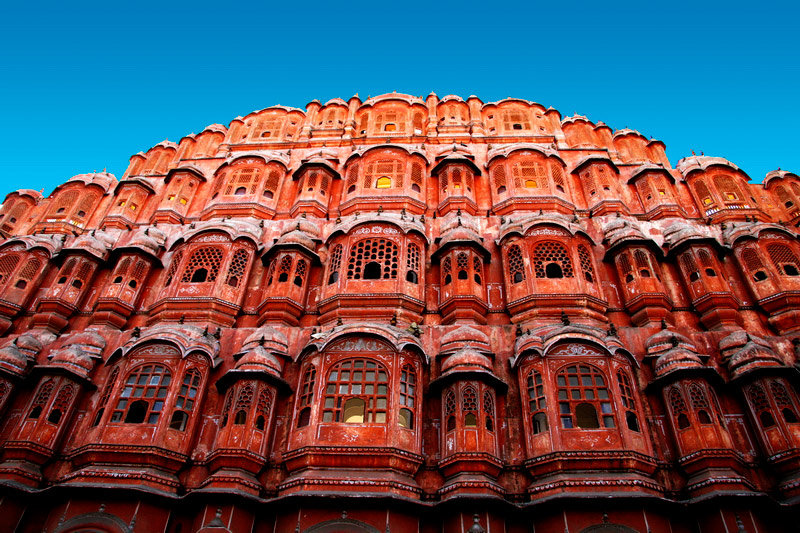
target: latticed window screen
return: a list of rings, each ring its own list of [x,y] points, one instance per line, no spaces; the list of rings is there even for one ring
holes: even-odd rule
[[[78,191],[70,190],[59,195],[50,212],[50,217],[58,219],[66,217],[68,211],[72,209],[77,203],[79,196]]]
[[[692,253],[687,251],[680,256],[680,264],[685,276],[686,276],[692,281],[696,281],[699,279],[698,274],[698,269]]]
[[[775,403],[783,416],[785,421],[789,423],[798,423],[797,413],[795,409],[795,406],[787,389],[782,382],[772,381],[768,384]]]
[[[357,242],[351,250],[350,258],[348,262],[348,279],[364,279],[364,274],[365,270],[370,263],[377,263],[380,268],[380,279],[396,279],[398,271],[398,259],[399,253],[398,246],[392,241],[385,239],[368,238]]]
[[[534,188],[548,188],[548,182],[546,168],[539,162],[527,160],[515,163],[512,167],[512,174],[514,178],[515,187]]]
[[[139,367],[130,373],[126,381],[118,402],[112,414],[111,422],[125,422],[156,424],[163,410],[169,386],[171,382],[171,374],[165,366],[148,364]]]
[[[763,264],[757,252],[752,248],[746,248],[742,251],[741,256],[742,260],[745,266],[750,272],[754,272],[760,270],[764,268]]]
[[[412,186],[415,185],[421,189],[423,186],[423,169],[422,165],[418,163],[413,163],[411,170],[411,178]]]
[[[622,403],[625,408],[634,411],[636,409],[633,390],[630,380],[624,372],[620,371],[617,373],[618,383],[620,390]]]
[[[775,192],[780,202],[786,207],[792,207],[794,204],[793,200],[789,194],[783,186],[779,186],[775,188]]]
[[[654,200],[653,191],[651,185],[647,177],[645,177],[639,180],[638,180],[636,184],[639,191],[640,197],[649,203]]]
[[[603,427],[610,428],[616,427],[613,412],[613,408],[604,375],[600,370],[592,366],[583,364],[568,366],[559,372],[557,377],[559,408],[562,428],[601,428],[600,415]]]
[[[348,169],[347,174],[346,189],[349,191],[351,187],[355,187],[357,184],[359,172],[359,164],[354,164]]]
[[[249,256],[248,251],[241,249],[236,251],[231,261],[228,271],[226,283],[232,287],[239,287],[244,275],[248,264]]]
[[[312,402],[314,390],[315,382],[316,368],[313,366],[309,366],[304,375],[301,387],[299,393],[299,407],[301,408],[310,406]]]
[[[444,403],[445,407],[445,411],[446,431],[453,431],[456,427],[455,421],[456,403],[456,399],[455,394],[453,390],[448,390],[447,394],[446,394]]]
[[[469,266],[467,253],[461,252],[456,255],[456,264],[457,274],[459,279],[466,279]]]
[[[343,246],[341,244],[337,244],[332,251],[328,267],[329,271],[328,278],[328,283],[329,285],[336,282],[339,276],[339,271],[341,267],[341,262],[343,250]]]
[[[474,279],[477,284],[482,284],[483,271],[481,259],[477,256],[473,256],[473,265]]]
[[[32,409],[29,418],[38,418],[41,412],[42,408],[46,405],[50,398],[54,389],[55,385],[52,380],[48,380],[41,385],[32,405]]]
[[[784,244],[776,243],[770,243],[767,247],[770,258],[776,269],[783,275],[788,275],[795,276],[800,275],[800,262],[795,254],[790,247]]]
[[[106,381],[102,393],[98,406],[98,410],[92,425],[94,426],[98,425],[106,409],[110,396],[119,374],[119,367],[115,367]]]
[[[552,241],[548,241],[537,244],[534,250],[533,257],[535,276],[538,278],[552,277],[547,275],[547,267],[551,264],[555,264],[559,266],[563,277],[574,277],[574,274],[571,261],[566,247],[560,243]]]
[[[585,279],[589,282],[594,282],[594,272],[590,254],[587,248],[583,245],[578,245],[578,253],[580,265],[582,271]]]
[[[9,277],[17,266],[20,260],[20,256],[16,254],[6,254],[0,257],[0,286],[5,285]]]
[[[257,412],[261,414],[265,417],[268,417],[270,412],[273,398],[272,392],[268,389],[265,388],[260,391],[257,403]]]
[[[494,430],[494,397],[492,391],[488,390],[484,390],[483,397],[483,409],[485,424],[486,429],[493,432]]]
[[[194,251],[187,264],[181,279],[182,282],[191,282],[196,271],[204,269],[208,272],[204,282],[212,282],[216,280],[222,259],[223,253],[221,249],[213,247],[203,247]]]
[[[403,187],[403,177],[405,170],[405,166],[402,161],[391,159],[380,159],[367,164],[364,175],[363,188],[368,188],[376,186],[377,182],[380,178],[389,178],[392,187]]]
[[[48,421],[56,424],[60,422],[61,418],[67,411],[74,395],[74,388],[71,384],[67,384],[62,386],[55,398],[48,417]]]
[[[408,247],[407,256],[407,273],[414,273],[414,277],[418,277],[419,273],[420,263],[420,250],[418,246],[414,243],[409,243]]]
[[[185,411],[190,413],[193,409],[195,403],[201,380],[201,373],[196,369],[188,369],[185,374],[175,404],[175,409]]]
[[[530,120],[525,112],[518,110],[511,110],[503,112],[503,119],[504,129],[506,132],[510,132],[522,130],[531,130],[531,125]]]
[[[297,262],[295,270],[294,284],[298,286],[302,286],[303,282],[304,282],[307,271],[307,264],[305,260],[301,259]]]
[[[710,191],[708,187],[703,180],[698,180],[695,184],[695,189],[698,196],[701,202],[704,206],[708,206],[713,205],[714,201]]]
[[[165,282],[165,286],[169,286],[171,283],[180,265],[183,255],[183,250],[179,250],[173,255],[172,259],[167,275]]]
[[[94,205],[97,198],[97,194],[87,194],[81,196],[81,201],[74,215],[79,218],[84,218],[91,214]]]
[[[668,398],[673,417],[677,424],[678,429],[684,429],[690,427],[690,422],[688,416],[687,417],[688,410],[683,396],[678,388],[673,386],[669,391]]]
[[[75,277],[75,280],[80,280],[81,282],[85,282],[91,273],[93,269],[93,265],[88,262],[83,262],[80,267]]]
[[[244,194],[255,194],[261,175],[261,169],[254,167],[237,168],[230,173],[225,190],[225,195]]]
[[[556,162],[551,162],[550,166],[551,174],[554,186],[558,191],[565,192],[565,187],[566,189],[564,174],[562,167]]]
[[[725,175],[720,175],[715,177],[714,182],[724,201],[727,202],[735,202],[744,201],[746,198],[741,191],[731,176]]]
[[[248,410],[252,404],[254,396],[254,388],[252,384],[248,383],[240,389],[236,399],[235,410],[237,412],[241,410]]]
[[[291,272],[293,260],[291,255],[286,254],[281,257],[279,264],[278,271],[278,281],[283,282],[288,281],[288,277],[290,272]]]
[[[120,277],[124,277],[127,273],[131,263],[131,258],[125,257],[120,263],[115,274]]]
[[[452,281],[452,262],[449,256],[444,259],[442,263],[442,272],[441,272],[444,284],[447,285]]]
[[[62,268],[60,273],[62,277],[69,277],[72,273],[74,269],[77,262],[74,258],[69,259]]]
[[[698,252],[698,256],[700,263],[703,268],[714,268],[714,263],[712,258],[708,251],[704,249],[700,249]]]
[[[476,427],[479,408],[478,401],[478,396],[474,387],[470,386],[466,386],[461,391],[461,415],[464,421],[464,427]]]
[[[498,193],[504,192],[506,189],[506,173],[505,168],[503,164],[497,165],[492,173],[493,180]]]
[[[709,403],[704,391],[696,384],[691,384],[689,387],[689,397],[691,405],[693,410],[704,409],[709,409]]]
[[[263,195],[269,198],[273,197],[275,192],[277,191],[280,180],[280,172],[274,169],[270,170],[267,176],[264,187]]]
[[[518,245],[512,245],[508,250],[509,276],[512,283],[519,283],[525,279],[524,264],[521,249]]]
[[[649,256],[647,252],[641,249],[634,250],[634,260],[636,264],[637,269],[644,275],[644,271],[647,271],[647,275],[645,277],[649,276],[651,266],[651,262]]]
[[[593,169],[589,168],[581,173],[581,177],[586,190],[589,194],[589,196],[594,196],[597,192],[597,186],[594,177]]]
[[[369,359],[349,359],[340,362],[333,367],[328,376],[323,407],[323,422],[344,422],[385,423],[387,414],[389,390],[389,375],[384,365]],[[350,419],[349,413],[345,413],[345,401],[353,398],[363,399],[363,409],[356,413]]]
[[[253,139],[267,139],[279,137],[282,124],[282,120],[278,118],[264,118],[257,121],[253,130]]]
[[[746,394],[751,404],[756,415],[764,428],[775,426],[775,421],[768,398],[763,388],[758,384],[751,384],[746,390]]]

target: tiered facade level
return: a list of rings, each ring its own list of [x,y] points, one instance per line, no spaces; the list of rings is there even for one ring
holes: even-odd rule
[[[389,94],[373,98],[312,102],[303,110],[275,106],[134,155],[121,180],[107,173],[79,174],[46,197],[28,188],[7,195],[0,214],[0,529],[26,531],[478,532],[608,532],[778,531],[795,524],[800,491],[800,411],[797,364],[800,348],[800,177],[774,170],[759,185],[726,159],[692,155],[671,166],[661,142],[517,99],[488,103],[469,98]]]

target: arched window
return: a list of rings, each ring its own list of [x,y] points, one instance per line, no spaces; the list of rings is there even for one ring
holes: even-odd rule
[[[568,366],[560,371],[557,376],[559,407],[562,427],[566,429],[575,428],[593,429],[601,427],[601,416],[603,427],[610,428],[616,427],[614,419],[612,404],[604,376],[600,370],[592,366],[583,364]]]
[[[406,281],[417,284],[419,281],[420,248],[414,243],[409,243],[407,253],[407,264]]]
[[[267,199],[273,199],[279,185],[281,174],[278,170],[271,170],[267,176],[263,189],[262,196]]]
[[[698,252],[698,256],[700,263],[704,270],[707,276],[711,277],[715,277],[717,276],[714,262],[711,255],[708,251],[704,249],[700,249]]]
[[[248,383],[240,389],[236,400],[236,404],[234,410],[234,425],[242,425],[246,424],[247,418],[253,401],[254,391],[252,384]]]
[[[357,358],[341,361],[332,368],[328,376],[323,407],[323,422],[368,423],[386,423],[389,389],[389,375],[384,366],[374,360]]]
[[[405,165],[403,161],[391,159],[378,159],[370,162],[366,164],[363,185],[363,189],[368,189],[372,187],[382,189],[395,187],[402,188],[405,169]]]
[[[256,411],[257,416],[255,426],[256,429],[264,431],[266,425],[266,421],[269,417],[270,412],[273,399],[273,393],[268,389],[264,388],[260,391]]]
[[[299,259],[297,262],[295,270],[293,284],[299,287],[302,287],[304,282],[307,271],[307,264],[305,260]]]
[[[630,380],[626,373],[622,371],[618,371],[617,375],[618,385],[620,389],[622,403],[625,410],[625,414],[626,424],[629,429],[636,432],[640,432],[640,428],[638,420],[635,398]]]
[[[41,385],[32,405],[28,417],[32,419],[38,419],[41,415],[42,411],[48,402],[55,386],[54,382],[51,380],[47,380]]]
[[[232,407],[233,397],[233,389],[229,389],[226,394],[222,415],[221,427],[226,427],[228,423],[230,412]]]
[[[695,191],[703,206],[710,206],[714,204],[714,200],[708,187],[703,180],[698,180],[695,184]]]
[[[690,425],[690,421],[687,414],[688,410],[685,402],[680,390],[676,387],[672,387],[669,392],[669,401],[672,412],[672,414],[678,429],[682,430],[688,428]]]
[[[339,271],[341,267],[341,262],[343,246],[339,244],[334,247],[334,248],[331,254],[330,259],[328,270],[329,270],[328,285],[335,283],[339,278]]]
[[[460,280],[464,280],[468,279],[468,269],[469,267],[467,254],[463,252],[459,252],[456,257],[457,271],[457,278]]]
[[[278,282],[287,282],[292,268],[293,260],[291,255],[286,254],[281,257],[279,262],[278,273]]]
[[[442,265],[442,271],[443,285],[449,285],[452,281],[452,262],[449,256],[443,260]]]
[[[483,272],[482,263],[481,259],[477,256],[473,256],[473,279],[476,284],[481,285],[482,281]]]
[[[494,432],[494,424],[495,412],[494,403],[494,395],[490,390],[485,389],[483,395],[484,426],[488,432]]]
[[[261,175],[262,169],[255,167],[241,167],[229,172],[224,194],[229,196],[236,195],[255,194],[257,190]]]
[[[380,189],[391,188],[392,184],[391,178],[387,176],[382,176],[377,179],[376,184],[376,188]]]
[[[107,380],[103,390],[99,404],[98,402],[99,407],[92,426],[97,426],[100,422],[105,411],[114,385],[115,384],[119,374],[119,367],[115,367]]]
[[[757,251],[750,247],[749,247],[744,249],[743,249],[740,256],[745,267],[751,274],[755,281],[765,281],[768,277],[767,273]]]
[[[498,164],[495,168],[492,174],[493,179],[495,186],[497,194],[502,194],[507,191],[506,182],[506,173],[505,168],[503,164]]]
[[[533,256],[535,276],[538,278],[570,278],[574,277],[571,261],[566,248],[560,243],[552,241],[538,243],[534,249]]]
[[[510,246],[507,254],[508,260],[509,278],[513,284],[519,283],[525,280],[524,265],[521,249],[518,245],[515,244]]]
[[[732,177],[727,175],[719,175],[714,178],[714,182],[723,199],[726,204],[730,202],[742,202],[746,200],[746,197],[742,194],[741,190]]]
[[[780,274],[786,276],[800,276],[800,262],[795,254],[790,247],[784,244],[776,243],[767,244],[767,250],[773,264]]]
[[[776,424],[771,408],[771,407],[764,390],[759,384],[752,384],[746,389],[746,393],[756,415],[763,428],[770,428]]]
[[[773,380],[770,384],[770,390],[776,405],[778,409],[787,423],[798,423],[798,418],[796,412],[795,406],[786,387],[781,383]]]
[[[467,428],[474,428],[478,426],[478,397],[475,389],[471,386],[465,386],[461,392],[461,414],[463,418],[463,425]]]
[[[194,406],[201,380],[201,373],[196,369],[189,369],[186,372],[176,399],[174,412],[169,427],[179,431],[185,431],[189,418]]]
[[[400,406],[398,420],[399,426],[409,429],[414,429],[414,424],[415,402],[416,380],[416,374],[413,367],[407,364],[403,366],[401,373],[399,401]]]
[[[397,245],[392,241],[386,239],[369,238],[360,240],[352,247],[348,264],[348,279],[397,279],[399,250]]]
[[[74,387],[70,384],[66,384],[60,389],[50,410],[47,421],[53,424],[58,424],[68,409],[74,395]]]
[[[583,273],[585,280],[590,283],[594,283],[594,272],[590,253],[588,249],[583,245],[578,245],[578,253],[581,269]]]
[[[179,250],[173,255],[167,275],[165,282],[165,287],[170,285],[176,274],[182,260],[183,256],[183,250]]]
[[[532,429],[534,434],[538,434],[547,430],[546,401],[542,377],[540,373],[533,369],[529,374],[527,380],[527,386],[529,410],[532,417]]]
[[[237,289],[241,283],[247,267],[249,259],[249,255],[246,250],[240,249],[235,252],[229,266],[226,282],[226,284]]]
[[[709,404],[704,391],[700,387],[699,385],[693,383],[689,387],[689,396],[692,408],[695,412],[698,421],[702,424],[712,424],[713,421],[709,413],[710,409]]]
[[[111,422],[156,424],[164,408],[165,401],[171,380],[171,374],[166,367],[156,364],[147,364],[138,367],[129,374],[111,417]]]
[[[448,432],[456,430],[456,416],[455,418],[456,405],[455,392],[449,389],[445,397],[445,409],[446,431]]]
[[[306,426],[310,423],[311,407],[313,399],[315,383],[316,369],[314,366],[309,366],[306,370],[303,376],[302,384],[299,391],[298,416],[297,427],[301,428]]]
[[[5,254],[0,257],[0,287],[6,284],[9,278],[16,268],[20,260],[20,255],[16,254]]]
[[[700,278],[700,273],[693,256],[691,252],[688,251],[680,256],[680,264],[685,276],[692,282],[698,281]]]
[[[203,247],[194,251],[187,264],[180,282],[189,282],[193,283],[212,282],[216,281],[223,255],[222,249],[214,247]]]

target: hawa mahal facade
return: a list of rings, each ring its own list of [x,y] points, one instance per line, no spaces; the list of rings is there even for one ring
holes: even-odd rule
[[[0,218],[0,530],[54,532],[469,532],[760,532],[785,530],[795,523],[800,493],[800,405],[797,364],[800,353],[800,177],[784,170],[772,171],[758,184],[726,158],[691,155],[671,165],[662,142],[519,99],[485,103],[477,98],[393,95],[311,103],[304,110],[274,106],[136,154],[121,179],[105,172],[73,176],[47,196],[26,188],[7,195]]]

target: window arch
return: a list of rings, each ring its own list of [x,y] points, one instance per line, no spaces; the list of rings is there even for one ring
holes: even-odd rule
[[[100,422],[107,407],[110,396],[119,374],[119,367],[115,367],[112,371],[105,384],[99,404],[99,408],[96,415],[92,427],[97,426]]]
[[[226,284],[237,289],[241,283],[245,274],[249,260],[249,255],[247,251],[242,249],[240,249],[235,252],[228,269]]]
[[[219,271],[223,256],[223,252],[220,248],[212,247],[203,247],[194,251],[185,267],[181,282],[185,283],[189,282],[193,283],[212,282],[216,281]]]
[[[456,419],[455,415],[456,409],[456,401],[455,394],[453,390],[448,390],[448,391],[445,397],[445,409],[446,431],[448,432],[456,430]]]
[[[400,406],[398,420],[399,426],[409,429],[413,429],[416,409],[415,395],[416,387],[416,373],[412,365],[407,364],[402,367],[401,373],[399,397],[399,402]]]
[[[733,202],[737,203],[746,201],[746,198],[739,187],[731,176],[727,175],[719,175],[714,178],[714,183],[717,189],[720,193],[725,203]]]
[[[767,280],[768,276],[762,261],[757,251],[751,247],[745,247],[742,251],[740,256],[745,267],[750,273],[752,277],[755,281],[762,281]]]
[[[709,403],[705,393],[698,384],[694,383],[689,386],[689,399],[698,421],[702,424],[712,424],[713,422],[712,418],[709,413],[710,411]]]
[[[760,384],[751,384],[746,390],[747,396],[752,406],[757,419],[758,419],[764,429],[775,426],[776,424],[767,395]]]
[[[795,406],[787,389],[783,384],[777,381],[772,381],[770,384],[770,390],[774,399],[778,409],[787,423],[798,423],[797,412]]]
[[[74,388],[71,384],[65,384],[60,389],[50,409],[47,419],[47,422],[58,425],[62,418],[67,412],[72,401],[72,399],[75,393]]]
[[[367,238],[359,241],[352,247],[348,264],[347,279],[396,279],[398,272],[399,248],[393,241],[387,239]]]
[[[387,418],[389,390],[389,373],[382,364],[370,359],[354,358],[340,361],[329,372],[326,384],[326,394],[323,404],[323,422],[363,423],[385,423]]]
[[[582,245],[578,245],[578,254],[581,270],[583,274],[586,281],[590,283],[594,283],[594,276],[595,276],[590,253],[586,246]]]
[[[365,166],[363,185],[363,189],[368,189],[372,187],[381,189],[388,188],[402,188],[405,169],[405,163],[398,159],[388,159],[379,159],[368,162]]]
[[[461,413],[463,426],[469,428],[478,427],[478,396],[473,386],[465,386],[461,392]]]
[[[409,243],[407,253],[407,262],[406,281],[417,284],[419,281],[420,259],[420,248],[414,243]]]
[[[442,273],[443,285],[449,285],[452,281],[452,259],[448,256],[443,260],[442,265]]]
[[[246,383],[239,391],[234,409],[234,425],[242,425],[246,424],[248,415],[254,396],[254,388],[252,384]]]
[[[552,241],[545,241],[536,245],[533,252],[534,271],[537,278],[570,278],[574,277],[572,265],[568,252],[565,246],[558,242]]]
[[[636,432],[640,432],[640,428],[638,418],[634,392],[631,382],[627,374],[622,371],[617,371],[617,377],[618,385],[620,389],[622,404],[625,409],[625,419],[628,429]]]
[[[38,419],[41,415],[42,411],[49,401],[53,391],[55,384],[52,379],[46,381],[41,385],[32,405],[28,417],[32,419]]]
[[[0,287],[6,284],[9,278],[16,268],[21,258],[19,254],[3,254],[0,258]]]
[[[187,425],[196,400],[201,379],[201,375],[199,371],[193,368],[186,371],[176,399],[175,406],[169,428],[181,431],[185,431]]]
[[[495,424],[494,425],[495,409],[494,395],[489,389],[485,389],[483,395],[483,403],[484,425],[487,431],[494,432]]]
[[[184,254],[183,250],[178,250],[173,256],[170,265],[165,282],[165,287],[171,284],[176,274],[182,260]]]
[[[111,422],[155,425],[164,409],[168,390],[171,382],[171,373],[165,366],[156,364],[145,364],[136,368],[129,373],[118,401],[111,416]]]
[[[698,180],[695,184],[695,190],[698,197],[702,205],[707,207],[712,206],[715,202],[710,190],[706,184],[704,180]]]
[[[557,381],[559,404],[559,410],[562,427],[566,429],[576,428],[593,429],[602,427],[609,428],[616,428],[612,403],[604,374],[596,367],[586,364],[573,364],[562,369],[557,376]]]
[[[255,194],[261,179],[262,169],[257,167],[246,166],[237,168],[229,173],[224,192],[225,196],[236,195]]]

